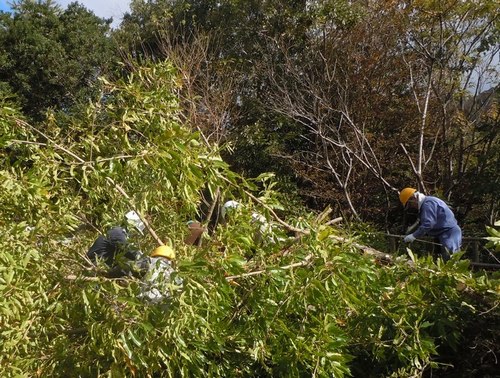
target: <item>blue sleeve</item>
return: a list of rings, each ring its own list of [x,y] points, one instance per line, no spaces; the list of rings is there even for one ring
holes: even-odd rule
[[[422,205],[420,219],[420,226],[413,234],[416,238],[428,234],[430,230],[434,228],[437,222],[437,216],[438,210],[436,202],[429,202]]]

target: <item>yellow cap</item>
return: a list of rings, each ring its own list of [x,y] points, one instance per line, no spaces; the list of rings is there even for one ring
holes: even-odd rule
[[[417,190],[413,188],[405,188],[400,192],[399,196],[400,200],[404,207],[406,204],[409,199]]]
[[[152,252],[151,257],[154,257],[159,256],[167,258],[171,260],[175,260],[176,256],[175,251],[169,246],[164,245],[159,247],[158,247]]]

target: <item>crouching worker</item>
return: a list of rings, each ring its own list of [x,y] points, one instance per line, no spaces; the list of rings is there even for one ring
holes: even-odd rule
[[[251,213],[251,220],[250,222],[254,229],[253,234],[253,241],[257,244],[274,244],[285,241],[285,238],[278,236],[275,226],[267,221],[266,217],[255,211]],[[231,214],[235,214],[242,206],[238,201],[230,200],[223,205],[221,211],[221,223],[226,224],[231,216],[235,216]]]
[[[175,251],[170,247],[165,245],[157,248],[153,251],[149,258],[148,265],[148,269],[143,279],[141,286],[141,292],[137,297],[151,304],[167,304],[172,292],[182,288],[183,282],[181,278],[175,276],[175,271],[172,265],[176,257]]]
[[[141,254],[139,250],[129,243],[126,229],[117,226],[110,229],[106,234],[106,236],[100,235],[95,241],[88,251],[87,256],[92,263],[97,266],[100,259],[104,262],[108,269],[104,275],[110,278],[115,278],[127,276],[140,276],[145,267],[141,263]]]

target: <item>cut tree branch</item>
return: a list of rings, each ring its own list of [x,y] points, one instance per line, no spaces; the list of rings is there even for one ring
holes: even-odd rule
[[[139,216],[141,220],[144,224],[150,233],[159,245],[164,245],[164,242],[158,237],[156,233],[152,228],[147,220],[137,209],[133,201],[124,190],[121,186],[114,182],[110,177],[106,177],[106,180],[113,185],[116,190],[125,197],[132,208]],[[85,164],[87,162],[70,150],[60,145],[54,141],[48,136],[28,123],[19,119],[15,121],[19,126],[27,128],[39,134],[47,140],[56,148],[64,152],[72,157],[76,160],[81,164]],[[92,165],[91,168],[94,172],[97,172],[95,168]]]

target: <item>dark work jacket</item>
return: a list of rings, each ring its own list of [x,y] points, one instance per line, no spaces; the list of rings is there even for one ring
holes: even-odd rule
[[[107,232],[106,237],[100,235],[95,241],[88,251],[86,256],[96,265],[98,259],[102,259],[110,269],[107,276],[118,277],[128,275],[129,270],[128,263],[137,260],[140,254],[138,251],[129,244],[126,230],[120,227],[113,227]],[[120,262],[119,260],[123,260],[126,264]]]

